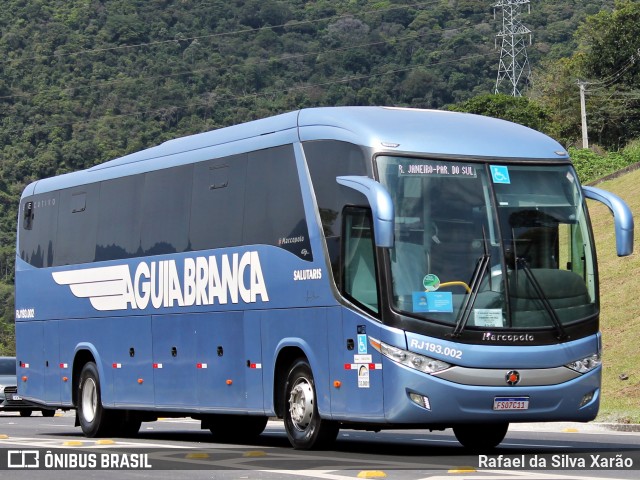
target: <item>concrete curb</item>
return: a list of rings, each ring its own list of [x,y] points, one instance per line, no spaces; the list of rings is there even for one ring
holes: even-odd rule
[[[581,433],[580,432],[602,433],[614,431],[621,432],[640,432],[640,424],[609,423],[599,422],[580,423],[578,422],[544,422],[540,423],[510,423],[509,431],[524,431],[533,430],[553,432]]]

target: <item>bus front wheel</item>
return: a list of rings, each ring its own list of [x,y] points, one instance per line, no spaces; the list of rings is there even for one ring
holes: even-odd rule
[[[288,438],[293,447],[297,449],[312,449],[322,448],[329,445],[336,439],[339,429],[338,423],[320,418],[317,406],[315,385],[311,369],[306,359],[299,359],[293,363],[287,378],[284,391],[285,406],[284,411],[284,423]]]
[[[470,424],[454,426],[453,431],[458,441],[466,448],[475,450],[482,449],[490,449],[495,447],[501,443],[508,431],[509,423],[499,423],[497,424]]]
[[[94,362],[89,362],[84,365],[80,375],[77,406],[79,422],[83,432],[88,437],[99,437],[105,435],[110,425],[110,421],[108,411],[104,409],[101,403],[101,388],[97,368]]]

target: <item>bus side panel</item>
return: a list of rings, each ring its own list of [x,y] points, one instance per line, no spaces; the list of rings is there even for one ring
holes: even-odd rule
[[[264,363],[264,393],[266,414],[275,412],[273,402],[274,398],[275,370],[277,355],[285,349],[290,348],[301,350],[311,366],[316,388],[317,404],[320,413],[325,416],[330,416],[331,408],[331,378],[329,374],[329,350],[327,346],[327,317],[326,308],[292,308],[287,310],[282,309],[266,310],[262,312],[262,347]],[[286,376],[290,365],[286,365],[280,374]],[[334,318],[335,328],[339,328],[339,318]]]
[[[111,362],[111,368],[113,372],[113,386],[115,405],[131,407],[152,407],[154,403],[153,371],[152,367],[151,322],[151,316],[138,316],[136,317],[117,317],[105,319],[110,326],[109,336],[113,339],[106,362]]]
[[[199,405],[203,411],[225,409],[229,413],[239,413],[244,411],[246,401],[244,392],[245,388],[245,359],[243,325],[243,312],[223,312],[191,315],[195,320],[195,328],[193,333],[196,337],[196,345],[197,355],[191,367],[196,374],[197,384],[192,387],[197,393]]]
[[[248,412],[259,413],[265,413],[264,395],[263,388],[263,367],[261,339],[261,320],[262,316],[260,311],[246,311],[244,314],[244,341],[245,355],[246,363],[244,368],[245,372],[246,407]]]
[[[152,316],[154,388],[155,406],[163,408],[190,407],[195,405],[197,396],[196,381],[196,338],[198,334],[195,315],[180,315]]]
[[[22,396],[38,402],[44,402],[45,394],[44,363],[43,330],[43,322],[35,321],[18,321],[16,324],[16,347],[18,355],[17,360],[18,364],[17,371],[18,392]],[[26,376],[26,382],[22,379]]]
[[[380,338],[380,328],[356,313],[344,308],[340,308],[342,319],[341,337],[339,341],[340,347],[337,355],[331,357],[332,379],[339,379],[341,383],[340,389],[333,389],[332,400],[333,420],[349,420],[355,418],[376,422],[384,420],[383,383],[383,376],[381,355],[371,347],[368,341],[369,334],[375,338]],[[346,345],[353,345],[353,349],[349,349]]]
[[[59,321],[47,321],[43,323],[43,340],[46,339],[43,345],[44,363],[44,398],[47,403],[53,405],[59,405],[61,401],[62,377],[66,376],[70,378],[68,364],[60,363],[59,338]]]
[[[103,405],[110,407],[114,406],[112,363],[111,341],[117,335],[112,335],[109,329],[109,320],[104,318],[86,318],[82,319],[59,320],[59,328],[60,362],[68,364],[69,379],[71,380],[71,370],[75,357],[80,350],[86,350],[94,357],[100,377],[101,394]],[[71,402],[72,381],[64,383],[62,397],[67,403]],[[120,336],[125,335],[126,329],[117,333]]]

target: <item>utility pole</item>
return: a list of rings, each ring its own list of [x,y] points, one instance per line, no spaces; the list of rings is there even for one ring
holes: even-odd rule
[[[581,120],[582,138],[583,149],[587,149],[589,148],[587,128],[586,102],[585,100],[586,82],[579,80],[578,83],[580,91]]]
[[[501,38],[501,53],[496,83],[494,93],[499,94],[503,80],[508,79],[509,94],[513,96],[522,96],[518,86],[524,74],[525,81],[529,80],[531,73],[524,36],[529,35],[529,41],[531,45],[531,30],[522,24],[520,18],[521,6],[527,5],[530,13],[530,0],[498,0],[494,7],[494,18],[496,8],[502,8],[502,29],[496,36],[496,47],[498,38]]]

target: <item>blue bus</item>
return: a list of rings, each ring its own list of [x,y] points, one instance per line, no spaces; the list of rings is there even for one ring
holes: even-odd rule
[[[36,406],[76,410],[76,423],[88,437],[134,435],[143,423],[167,416],[195,418],[220,439],[246,438],[262,433],[269,417],[281,417],[293,447],[307,450],[332,444],[340,429],[452,428],[460,443],[468,448],[498,446],[512,422],[589,421],[597,415],[601,392],[601,345],[596,254],[585,198],[604,202],[614,214],[618,255],[632,253],[633,219],[624,201],[601,189],[581,186],[566,151],[556,142],[535,130],[500,120],[460,113],[384,107],[335,107],[306,109],[178,139],[77,172],[37,181],[28,186],[21,197],[16,260],[16,324],[19,395]]]

